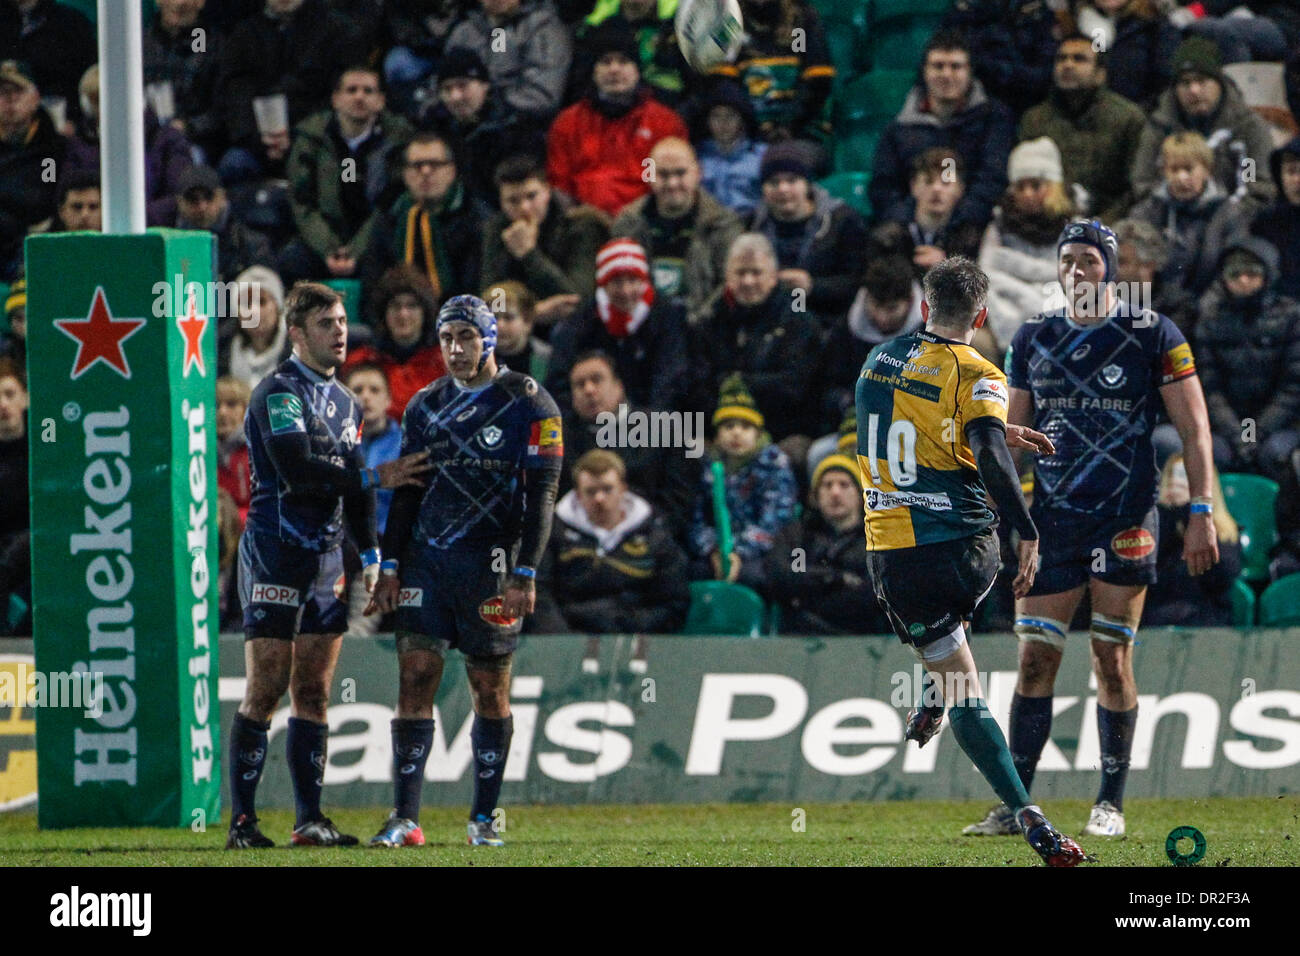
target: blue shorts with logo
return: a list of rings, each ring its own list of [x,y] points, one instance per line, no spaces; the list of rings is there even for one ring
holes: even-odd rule
[[[339,634],[347,629],[346,585],[341,547],[322,553],[311,551],[286,542],[277,536],[260,533],[249,527],[241,536],[238,553],[239,595],[244,614],[245,639],[269,637],[291,640],[299,633],[316,634]]]
[[[1038,531],[1041,563],[1030,596],[1057,594],[1083,585],[1091,578],[1118,585],[1145,586],[1155,582],[1158,544],[1158,512],[1153,506],[1145,515],[1099,518],[1084,514],[1045,509],[1030,511]]]
[[[514,556],[511,549],[492,545],[455,545],[444,550],[427,544],[412,544],[401,558],[399,604],[395,615],[399,650],[426,649],[443,655],[448,648],[458,648],[467,658],[507,660],[517,647],[524,618],[505,619],[500,612],[506,572]]]

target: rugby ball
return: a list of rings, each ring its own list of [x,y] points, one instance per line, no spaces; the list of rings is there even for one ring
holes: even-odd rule
[[[680,0],[675,18],[675,30],[680,50],[689,65],[698,72],[706,72],[734,58],[743,43],[744,37],[743,19],[738,0]]]

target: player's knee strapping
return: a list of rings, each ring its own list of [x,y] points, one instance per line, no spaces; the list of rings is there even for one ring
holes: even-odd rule
[[[932,663],[947,658],[957,651],[967,641],[964,627],[959,623],[951,632],[922,646],[914,647],[914,651],[921,660],[927,663]]]
[[[1135,636],[1136,628],[1130,626],[1125,619],[1112,617],[1094,611],[1091,620],[1090,637],[1094,640],[1123,645],[1132,644]]]
[[[1065,649],[1068,626],[1065,622],[1041,616],[1023,616],[1016,619],[1013,630],[1021,642],[1031,641],[1043,643],[1060,650]]]

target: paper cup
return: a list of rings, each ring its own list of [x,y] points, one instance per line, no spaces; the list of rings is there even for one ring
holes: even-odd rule
[[[59,96],[50,96],[42,98],[41,103],[50,115],[56,130],[61,132],[66,121],[66,98]]]
[[[253,97],[252,103],[259,132],[263,135],[277,134],[288,130],[288,110],[287,97],[283,94],[274,94],[269,96]]]
[[[145,85],[145,90],[148,101],[157,117],[160,124],[168,124],[175,116],[174,90],[171,81],[161,81]]]

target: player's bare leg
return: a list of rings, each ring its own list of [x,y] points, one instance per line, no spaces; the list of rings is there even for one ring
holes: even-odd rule
[[[1138,710],[1137,689],[1132,667],[1133,643],[1145,601],[1146,586],[1125,586],[1094,580],[1091,584],[1092,614],[1090,637],[1092,665],[1098,686],[1097,715],[1101,762],[1101,782],[1098,794],[1084,832],[1095,835],[1124,836],[1123,798]]]
[[[425,768],[432,744],[434,730],[433,705],[443,674],[445,658],[441,651],[418,645],[425,641],[409,633],[398,645],[407,644],[398,654],[399,686],[397,711],[392,723],[394,798],[393,810],[379,831],[370,841],[370,846],[393,847],[424,845],[425,839],[418,822]]]
[[[227,844],[228,849],[266,848],[275,845],[258,830],[255,808],[255,793],[264,768],[270,718],[290,684],[293,650],[291,641],[273,638],[253,638],[246,641],[244,647],[246,681],[245,692],[231,729],[230,744],[230,784],[232,800],[231,826]]]
[[[292,841],[294,845],[319,846],[356,845],[356,837],[341,834],[321,811],[320,803],[327,757],[329,728],[327,721],[328,700],[341,643],[341,634],[301,634],[294,641],[292,666],[289,684],[291,711],[286,738],[287,753],[296,806],[296,822]]]
[[[1017,773],[1003,734],[985,703],[969,644],[955,635],[935,643],[960,642],[953,651],[943,658],[925,661],[925,666],[938,680],[949,708],[953,736],[963,751],[974,763],[1010,811],[1016,828],[1048,865],[1069,867],[1083,861],[1084,853],[1076,843],[1053,828],[1040,809],[1030,803],[1028,794]]]
[[[509,701],[511,658],[507,655],[499,658],[471,658],[466,661],[467,673],[475,714],[471,735],[475,764],[474,795],[468,828],[470,845],[502,846],[503,842],[497,832],[494,816],[503,780],[503,775],[513,730]]]

